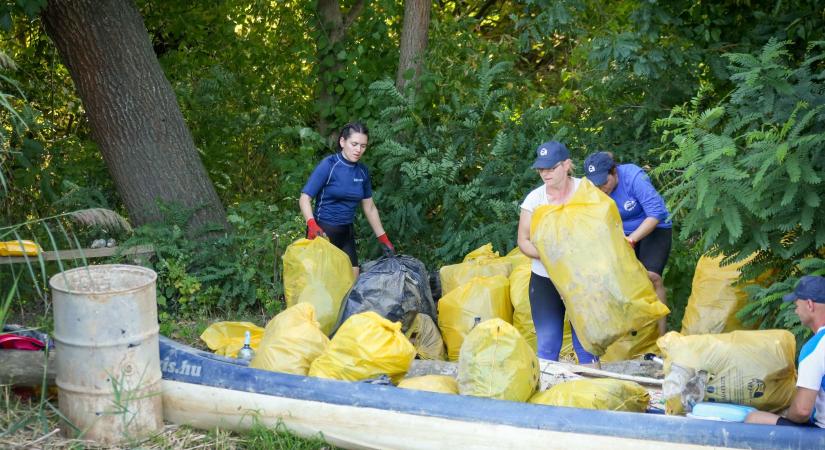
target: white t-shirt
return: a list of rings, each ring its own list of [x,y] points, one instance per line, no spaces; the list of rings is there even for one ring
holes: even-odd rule
[[[546,186],[543,184],[529,193],[528,194],[520,207],[532,214],[537,207],[550,204],[546,191]],[[549,278],[549,275],[540,260],[536,258],[532,258],[531,264],[532,272],[542,277]],[[575,192],[579,187],[581,182],[581,178],[571,177],[573,184],[572,192]]]
[[[821,327],[814,336],[803,345],[800,351],[798,372],[797,387],[818,391],[814,407],[813,416],[813,420],[818,427],[825,428],[825,327]]]

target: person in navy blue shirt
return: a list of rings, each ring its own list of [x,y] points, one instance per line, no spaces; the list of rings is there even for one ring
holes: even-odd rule
[[[662,275],[671,250],[672,226],[664,200],[652,184],[644,169],[634,164],[616,164],[612,154],[608,152],[598,152],[588,156],[584,163],[584,171],[587,178],[615,201],[620,214],[626,239],[633,248],[637,257],[647,270],[659,300],[666,304],[666,293],[663,282]],[[660,336],[666,332],[666,322],[663,317],[658,324]]]
[[[368,221],[382,247],[385,254],[394,254],[395,250],[382,226],[378,210],[373,200],[370,176],[366,166],[359,161],[366,151],[368,140],[368,131],[365,125],[357,121],[344,126],[339,134],[339,152],[325,158],[317,165],[303,188],[299,201],[299,206],[307,225],[307,239],[313,239],[319,236],[327,236],[332,244],[344,251],[349,256],[355,276],[359,274],[358,260],[356,250],[355,233],[353,225],[356,206],[360,203]],[[316,207],[311,207],[314,198]]]

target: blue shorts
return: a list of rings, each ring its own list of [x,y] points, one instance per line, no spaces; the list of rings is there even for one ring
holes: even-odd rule
[[[529,287],[529,297],[537,339],[537,353],[539,358],[556,361],[558,360],[563,341],[563,323],[566,309],[560,295],[550,279],[531,272]],[[585,350],[578,339],[574,328],[572,334],[573,346],[580,364],[587,364],[598,360],[595,356]]]

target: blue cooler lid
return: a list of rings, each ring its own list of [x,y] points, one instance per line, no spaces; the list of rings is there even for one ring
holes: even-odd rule
[[[743,422],[748,414],[756,409],[752,407],[734,404],[719,403],[711,402],[700,402],[693,406],[691,413],[687,414],[688,417],[706,420],[712,420],[734,422]]]

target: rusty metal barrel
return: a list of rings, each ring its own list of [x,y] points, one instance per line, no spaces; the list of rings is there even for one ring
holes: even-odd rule
[[[70,434],[105,444],[124,443],[150,435],[162,428],[161,374],[160,370],[156,297],[156,272],[143,267],[126,265],[100,265],[73,269],[56,274],[50,280],[54,311],[54,331],[59,409],[71,425],[66,427]]]

